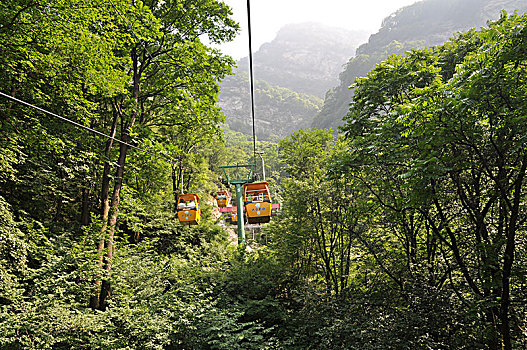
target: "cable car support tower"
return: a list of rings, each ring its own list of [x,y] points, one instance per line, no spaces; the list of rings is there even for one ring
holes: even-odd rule
[[[238,236],[238,245],[245,245],[244,216],[244,195],[242,186],[252,181],[254,168],[254,164],[243,164],[245,165],[240,165],[220,166],[225,176],[224,184],[228,186],[235,185],[236,195],[237,224]],[[246,177],[239,176],[235,179],[230,177],[228,174],[227,169],[239,169],[244,167],[247,171]]]
[[[238,245],[245,245],[244,208],[244,196],[243,185],[252,182],[254,178],[254,172],[255,164],[244,164],[242,165],[234,165],[220,166],[225,176],[224,184],[228,186],[235,185],[236,195],[237,224],[238,236]],[[256,162],[256,146],[255,123],[254,90],[253,58],[252,51],[252,36],[251,23],[250,0],[247,0],[248,39],[249,51],[249,64],[250,86],[251,108],[252,125],[253,147],[253,162]],[[229,170],[234,170],[234,173],[238,173],[237,178],[231,178],[228,173]],[[240,175],[238,170],[246,168],[246,176]]]

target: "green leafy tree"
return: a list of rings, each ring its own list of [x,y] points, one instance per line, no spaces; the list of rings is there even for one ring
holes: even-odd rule
[[[376,67],[366,78],[358,81],[355,99],[348,116],[345,130],[353,142],[350,149],[353,161],[347,164],[352,167],[358,166],[362,179],[383,211],[380,218],[397,225],[400,233],[412,232],[417,242],[408,245],[425,247],[417,265],[428,266],[428,275],[435,278],[439,287],[450,288],[464,305],[483,314],[481,321],[485,330],[482,340],[491,348],[511,348],[519,332],[518,325],[511,325],[511,315],[522,311],[512,309],[514,285],[520,281],[523,261],[514,260],[523,245],[517,236],[522,234],[525,165],[522,123],[517,119],[524,114],[523,92],[525,83],[521,71],[524,64],[522,38],[525,32],[524,17],[515,15],[508,18],[504,16],[479,33],[469,32],[432,51],[413,51],[405,57],[394,57]],[[381,179],[370,175],[372,170],[377,174],[386,174]],[[405,220],[415,224],[410,232]],[[407,249],[409,258],[416,255]]]
[[[207,130],[202,125],[216,126],[222,119],[218,108],[213,105],[217,101],[218,81],[230,72],[231,59],[222,55],[218,51],[207,48],[199,39],[201,35],[207,35],[213,43],[231,39],[237,28],[234,22],[229,18],[230,10],[224,3],[213,1],[201,1],[196,4],[180,1],[174,3],[158,2],[145,4],[139,3],[131,8],[137,15],[137,20],[133,20],[126,8],[115,8],[122,16],[122,25],[130,29],[138,39],[123,49],[123,55],[129,57],[130,65],[122,68],[128,72],[131,83],[128,88],[128,93],[120,95],[111,101],[115,121],[120,120],[121,140],[128,143],[132,140],[134,130],[151,127],[154,134],[159,126],[171,127],[180,126],[184,135],[191,135],[184,132],[196,129]],[[113,184],[114,188],[110,197],[109,161],[105,165],[101,194],[103,226],[101,230],[102,237],[98,246],[100,256],[99,265],[109,272],[112,268],[114,241],[121,192],[123,183],[128,146],[120,144],[116,170]],[[110,292],[109,281],[103,281],[100,293],[91,299],[91,307],[103,309]],[[113,144],[108,142],[105,152],[108,156]],[[115,134],[117,125],[114,121],[111,132]],[[186,144],[180,151],[191,151]],[[190,142],[193,137],[187,137]]]
[[[335,155],[344,145],[342,140],[335,141],[331,131],[317,131],[301,130],[280,142],[280,154],[283,160],[288,177],[283,181],[283,211],[271,229],[273,233],[272,239],[279,252],[291,265],[299,269],[299,273],[305,277],[314,279],[316,288],[324,288],[328,297],[345,293],[350,281],[352,262],[355,256],[354,243],[357,234],[361,229],[358,216],[361,197],[354,185],[353,179],[329,173],[327,166]]]

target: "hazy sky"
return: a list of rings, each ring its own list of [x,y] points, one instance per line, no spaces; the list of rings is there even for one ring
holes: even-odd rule
[[[280,28],[289,23],[312,22],[319,22],[327,25],[354,30],[364,30],[370,33],[376,32],[380,27],[382,20],[401,7],[415,3],[418,0],[278,0],[250,0],[251,12],[253,51],[257,51],[262,44],[272,40]],[[247,22],[247,0],[224,0],[224,2],[233,8],[235,20],[241,25],[241,32],[235,41],[221,46],[221,50],[237,59],[248,55]]]

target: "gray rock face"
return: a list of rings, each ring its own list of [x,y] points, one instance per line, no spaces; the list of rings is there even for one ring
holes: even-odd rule
[[[323,98],[327,90],[338,83],[338,75],[349,58],[354,55],[356,48],[367,39],[367,34],[363,32],[352,32],[344,29],[328,27],[315,23],[304,23],[300,24],[291,24],[282,28],[272,42],[264,44],[254,55],[254,61],[255,79],[263,80],[273,85],[289,88],[294,91],[313,95]],[[239,61],[240,69],[245,70],[247,66],[247,57]]]
[[[375,65],[383,60],[390,54],[399,54],[411,49],[424,46],[428,47],[444,43],[457,32],[462,32],[474,27],[479,28],[486,25],[487,21],[498,19],[502,10],[512,13],[517,9],[520,13],[527,11],[527,1],[523,0],[425,0],[400,9],[386,18],[378,32],[370,36],[368,42],[358,48],[355,57],[351,58],[340,75],[340,84],[326,94],[324,105],[318,115],[314,118],[312,128],[331,128],[335,129],[342,124],[342,119],[348,111],[348,107],[353,97],[353,92],[349,88],[357,77],[365,76]]]
[[[281,29],[273,41],[265,44],[253,55],[255,81],[256,79],[255,104],[256,131],[259,139],[267,140],[283,138],[293,131],[310,126],[313,118],[320,110],[325,92],[330,88],[338,84],[338,74],[346,62],[354,53],[358,45],[366,40],[367,36],[366,32],[353,32],[338,28],[333,28],[314,23],[291,24]],[[231,129],[248,134],[252,134],[252,127],[248,73],[248,58],[240,59],[234,76],[226,79],[221,83],[220,106],[227,118],[227,123]]]

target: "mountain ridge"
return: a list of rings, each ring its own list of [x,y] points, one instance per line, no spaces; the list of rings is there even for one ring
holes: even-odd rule
[[[490,20],[498,19],[503,9],[510,13],[517,9],[521,12],[527,11],[527,2],[518,0],[424,0],[402,8],[385,18],[378,32],[370,36],[367,42],[358,48],[355,56],[350,59],[339,76],[340,84],[329,90],[320,113],[315,117],[311,126],[318,129],[327,128],[337,129],[342,123],[342,118],[348,113],[348,105],[352,101],[353,93],[349,88],[357,77],[365,76],[374,66],[392,54],[401,54],[413,48],[435,46],[443,43],[456,33],[483,26]]]
[[[255,102],[255,127],[258,140],[273,140],[282,138],[299,129],[310,127],[313,118],[320,110],[326,90],[338,83],[338,74],[348,59],[355,51],[359,44],[363,43],[367,36],[366,32],[355,32],[311,22],[285,25],[271,42],[263,44],[254,54]],[[218,103],[226,117],[226,123],[232,130],[252,135],[249,82],[248,77],[248,60],[246,56],[239,61],[234,76],[230,76],[221,83],[221,91]]]

